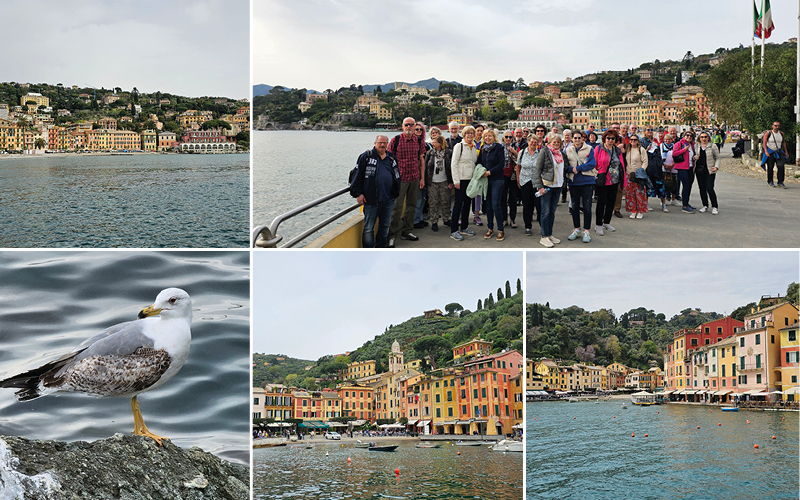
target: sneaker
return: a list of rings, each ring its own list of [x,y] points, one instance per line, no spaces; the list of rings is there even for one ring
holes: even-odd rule
[[[667,207],[666,203],[662,203],[662,211],[666,213],[670,212],[669,211],[667,208]]]
[[[395,238],[390,238],[388,241],[387,247],[390,248],[395,248]]]
[[[712,207],[711,213],[714,215],[717,215],[719,212],[717,207]]]
[[[681,196],[676,194],[676,200],[680,202],[682,202],[682,200]]]
[[[634,219],[637,217],[637,213],[636,212],[632,212],[629,217],[629,218]]]
[[[652,207],[648,206],[648,211],[653,211],[654,209]]]
[[[776,187],[774,183],[773,182],[769,182],[768,185],[771,187]]]
[[[503,241],[504,239],[504,231],[498,231],[498,232],[497,236],[496,241]]]
[[[602,236],[604,235],[604,227],[602,226],[596,226],[595,229],[597,235]]]
[[[584,230],[582,240],[585,243],[589,243],[591,240],[591,238],[588,230]]]
[[[417,229],[421,229],[428,226],[428,223],[423,220],[419,222],[414,224],[414,228]]]
[[[404,240],[414,241],[418,241],[419,239],[419,237],[418,237],[412,233],[407,233],[409,234],[403,235],[400,237]]]
[[[559,244],[561,241],[561,240],[556,238],[553,236],[549,236],[548,238],[555,244]]]
[[[437,232],[438,232],[439,229],[438,224],[437,222],[434,222],[431,226],[432,231]]]
[[[644,214],[640,212],[641,213],[637,213],[636,216],[637,219],[642,219]]]
[[[492,229],[488,229],[486,233],[484,235],[484,239],[488,239],[492,237],[493,233],[494,233]]]
[[[690,207],[683,207],[681,211],[685,213],[691,213],[689,214],[695,213],[695,209],[689,206]]]
[[[789,189],[783,184],[785,183],[778,183],[777,186],[780,186],[778,187],[785,189]]]
[[[483,225],[483,223],[479,216],[474,216],[473,220],[474,224],[475,224],[479,226]]]
[[[675,199],[671,201],[672,206],[680,207],[683,205],[676,199]]]
[[[459,233],[463,235],[467,235],[474,236],[476,233],[472,230],[469,228],[465,228],[467,229],[460,230]]]
[[[610,224],[603,224],[604,228],[612,232],[616,231],[615,230],[615,228]]]
[[[450,238],[456,240],[456,241],[460,241],[464,239],[462,235],[458,232],[453,232],[450,234]]]
[[[552,241],[548,238],[546,237],[542,237],[540,240],[540,244],[548,248],[550,248],[554,247],[554,245]]]
[[[513,219],[510,224],[510,227],[513,228],[517,228],[517,225]]]
[[[708,209],[708,207],[707,206],[703,206],[703,207],[699,209],[700,214],[701,213],[705,213]]]
[[[526,228],[525,231],[525,236],[532,236],[532,230],[530,228]]]
[[[579,236],[581,232],[580,229],[574,229],[572,233],[568,236],[568,240],[574,240]]]

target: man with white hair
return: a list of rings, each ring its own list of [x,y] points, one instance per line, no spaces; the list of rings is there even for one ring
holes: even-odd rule
[[[456,121],[452,121],[448,124],[450,135],[450,137],[446,140],[448,149],[453,150],[454,146],[458,143],[462,141],[462,138],[459,134],[460,126]]]

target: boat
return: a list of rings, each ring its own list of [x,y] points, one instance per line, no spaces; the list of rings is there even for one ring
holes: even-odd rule
[[[458,441],[457,443],[456,441],[456,446],[480,446],[484,444],[483,441]]]
[[[576,403],[579,402],[579,399],[575,397],[569,397],[568,400],[568,402],[572,403]]]
[[[369,447],[368,448],[369,451],[373,451],[390,452],[395,450],[398,446],[399,445],[378,445],[375,443],[370,443]]]
[[[370,447],[370,443],[365,443],[360,440],[357,440],[357,443],[355,444],[355,448],[368,448]]]
[[[496,443],[489,449],[493,451],[512,452],[523,452],[523,445],[522,441],[508,440],[504,439]]]
[[[641,391],[631,395],[631,402],[636,405],[656,405],[656,395],[652,393],[645,391]]]
[[[628,407],[624,402],[622,405],[622,409],[628,409]]]
[[[439,448],[441,447],[441,443],[424,442],[420,442],[415,444],[415,448]]]
[[[738,412],[738,407],[732,406],[722,406],[721,409],[723,411],[731,411]]]

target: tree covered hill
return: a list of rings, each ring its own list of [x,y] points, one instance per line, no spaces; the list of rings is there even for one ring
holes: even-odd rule
[[[526,327],[526,356],[531,359],[546,357],[573,362],[577,361],[605,365],[618,362],[634,368],[644,369],[654,366],[662,367],[664,351],[673,338],[673,333],[684,328],[688,329],[725,316],[715,312],[708,312],[688,307],[668,320],[665,315],[643,307],[633,309],[618,316],[610,309],[601,309],[597,311],[588,311],[578,306],[572,306],[562,309],[551,309],[548,304],[535,304],[527,304]],[[730,316],[741,321],[757,303],[753,302],[734,309]],[[798,284],[794,282],[788,286],[785,298],[794,303],[798,302]]]
[[[492,342],[494,353],[506,348],[512,348],[522,352],[522,323],[523,299],[519,279],[516,290],[512,290],[512,285],[508,282],[484,299],[479,300],[475,311],[468,310],[458,303],[447,303],[443,316],[426,318],[422,315],[413,317],[399,324],[387,326],[384,331],[354,350],[347,356],[323,356],[315,362],[298,360],[284,356],[254,354],[253,382],[256,387],[271,383],[280,383],[313,389],[333,386],[347,364],[356,361],[375,360],[377,373],[388,371],[388,360],[392,343],[397,339],[405,360],[423,359],[423,371],[443,366],[452,360],[452,347],[477,337]]]

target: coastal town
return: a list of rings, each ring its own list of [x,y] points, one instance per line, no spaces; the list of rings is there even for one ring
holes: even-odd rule
[[[253,420],[263,426],[260,436],[281,435],[281,429],[289,427],[300,432],[346,429],[378,429],[404,435],[467,437],[471,435],[501,437],[519,434],[523,418],[522,383],[522,354],[515,350],[506,350],[492,354],[492,343],[481,339],[474,339],[453,347],[453,359],[450,365],[423,373],[420,359],[405,360],[403,350],[397,341],[393,342],[386,372],[376,374],[376,360],[353,361],[340,373],[335,387],[316,391],[276,384],[253,388]]]
[[[800,350],[798,338],[798,306],[783,297],[763,296],[741,321],[729,316],[673,332],[671,343],[666,346],[662,366],[654,366],[646,370],[637,370],[618,363],[601,366],[580,363],[562,364],[552,359],[526,360],[526,394],[529,401],[580,394],[599,394],[620,391],[648,391],[659,401],[722,405],[734,404],[740,407],[798,409]]]
[[[109,91],[80,88],[74,85],[68,92],[61,86],[57,87],[6,82],[0,85],[3,97],[10,99],[25,90],[16,103],[0,102],[0,154],[38,155],[56,153],[140,152],[231,153],[249,149],[250,108],[248,99],[236,100],[222,98],[188,99],[170,95],[140,93],[135,89],[126,92],[119,88]],[[190,109],[187,104],[200,104],[209,109]]]

